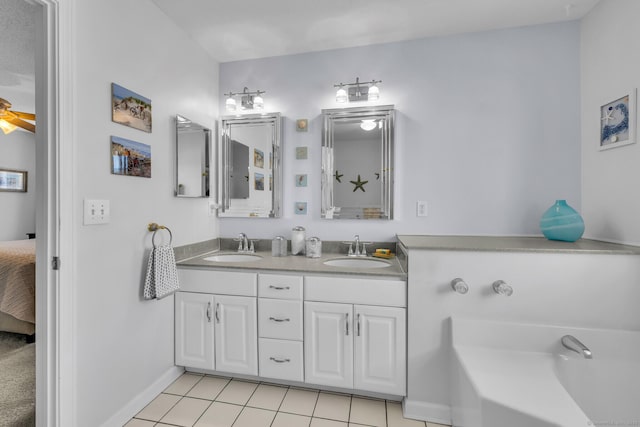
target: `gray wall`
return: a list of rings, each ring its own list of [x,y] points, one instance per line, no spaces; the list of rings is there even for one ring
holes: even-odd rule
[[[220,65],[220,92],[237,91],[244,87],[265,90],[265,110],[282,112],[284,116],[284,219],[270,221],[268,228],[259,220],[221,218],[221,234],[227,238],[243,231],[253,237],[272,237],[277,234],[288,234],[293,225],[304,225],[310,234],[326,239],[345,239],[357,232],[366,240],[390,239],[397,233],[442,234],[537,235],[540,215],[557,199],[567,199],[570,205],[580,210],[580,30],[578,21],[387,44],[364,47],[227,63]],[[396,131],[396,219],[390,222],[370,221],[330,221],[320,219],[321,108],[336,108],[334,83],[354,81],[357,76],[363,80],[382,79],[380,104],[395,104],[397,110]],[[420,199],[429,203],[429,217],[416,218],[416,203]],[[295,201],[309,201],[308,216],[293,215]],[[310,118],[309,132],[295,132],[296,118]],[[309,146],[309,160],[295,160],[295,146]],[[307,188],[294,188],[294,174],[309,174]],[[220,98],[220,111],[224,111],[224,100]]]

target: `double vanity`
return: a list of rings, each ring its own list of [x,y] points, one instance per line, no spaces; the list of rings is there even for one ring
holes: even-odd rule
[[[240,254],[232,251],[204,249],[201,254],[178,255],[180,289],[175,298],[175,363],[191,371],[249,378],[293,385],[310,386],[398,399],[406,395],[406,322],[407,292],[406,259],[401,252],[400,257],[386,260],[369,257],[348,257],[334,253],[326,253],[320,259],[295,256],[272,257],[270,251],[262,250],[266,242],[259,242],[255,254]]]

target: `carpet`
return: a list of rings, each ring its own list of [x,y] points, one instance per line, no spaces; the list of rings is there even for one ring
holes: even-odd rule
[[[26,344],[26,336],[4,332],[0,332],[0,427],[30,427],[35,426],[35,344]]]

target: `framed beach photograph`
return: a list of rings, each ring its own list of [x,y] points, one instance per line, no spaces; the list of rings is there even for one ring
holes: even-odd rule
[[[254,149],[254,166],[260,168],[264,168],[264,152],[260,150],[256,149]]]
[[[298,215],[306,215],[307,213],[307,202],[296,202],[295,205],[295,214]]]
[[[307,146],[303,146],[301,147],[296,147],[295,151],[295,155],[296,159],[302,160],[308,158],[308,148]]]
[[[115,83],[112,83],[112,121],[124,125],[150,133],[152,132],[152,109],[151,100],[138,94]]]
[[[28,175],[27,171],[14,170],[6,169],[0,169],[0,192],[27,192]]]
[[[151,155],[151,149],[150,145],[114,136],[111,136],[111,173],[117,175],[133,176],[138,177],[151,178],[151,166],[152,162]]]
[[[609,100],[605,101],[600,107],[600,126],[599,149],[602,150],[623,146],[635,143],[636,133],[636,90],[635,88]]]
[[[298,187],[307,187],[307,175],[305,174],[300,174],[295,176],[295,186]]]
[[[254,182],[255,180],[254,186],[255,190],[260,191],[264,191],[264,174],[260,173],[255,173],[255,177]]]

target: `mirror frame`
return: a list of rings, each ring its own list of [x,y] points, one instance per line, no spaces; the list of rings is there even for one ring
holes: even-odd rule
[[[279,112],[274,113],[222,116],[220,125],[219,168],[220,195],[218,217],[251,218],[280,218],[282,214],[282,198],[283,191],[281,159],[281,126],[282,118]],[[234,209],[230,204],[230,181],[228,172],[230,165],[230,146],[231,142],[230,133],[232,126],[246,124],[268,123],[273,125],[272,151],[273,155],[272,174],[273,178],[272,205],[269,214],[261,214],[249,209]]]
[[[185,198],[206,198],[210,197],[210,190],[211,186],[210,182],[211,152],[211,129],[205,127],[189,119],[182,115],[178,114],[175,117],[176,138],[175,149],[175,170],[174,193],[174,197]],[[180,129],[190,127],[192,126],[197,129],[201,129],[204,133],[205,155],[204,153],[205,159],[204,169],[201,173],[205,177],[203,182],[201,195],[197,196],[194,196],[179,194],[179,173]]]
[[[322,141],[322,154],[321,185],[322,189],[321,200],[321,216],[325,219],[380,219],[389,220],[393,219],[394,207],[393,201],[394,169],[394,126],[395,114],[394,105],[383,105],[379,106],[373,106],[333,109],[322,109],[324,123]],[[333,187],[334,169],[333,152],[336,142],[334,136],[335,123],[355,119],[371,119],[374,118],[383,120],[382,142],[381,175],[380,182],[382,193],[382,200],[381,213],[379,217],[371,218],[364,216],[344,216],[334,215],[335,208],[342,208],[334,205],[334,191]]]

